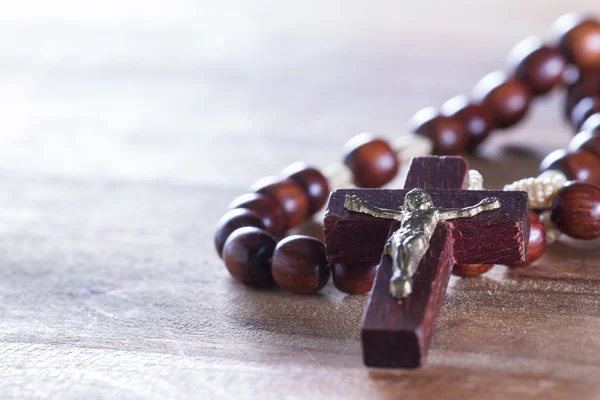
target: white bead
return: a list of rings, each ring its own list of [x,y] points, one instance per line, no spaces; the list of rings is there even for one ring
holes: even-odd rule
[[[541,214],[540,217],[545,229],[546,239],[546,244],[549,245],[556,241],[561,235],[560,231],[552,221],[551,219],[551,215],[550,211],[546,211]]]
[[[430,139],[422,135],[413,134],[411,135],[403,135],[395,140],[392,147],[397,154],[398,160],[400,164],[407,164],[412,158],[431,155],[433,148],[433,144]]]
[[[559,190],[567,180],[564,174],[558,171],[549,170],[536,177],[527,178],[516,181],[511,184],[504,186],[504,191],[525,191],[528,193],[530,209],[549,209],[551,206],[553,201]]]
[[[471,169],[468,174],[469,176],[469,183],[468,190],[483,190],[483,178],[481,174],[476,170],[475,169]]]

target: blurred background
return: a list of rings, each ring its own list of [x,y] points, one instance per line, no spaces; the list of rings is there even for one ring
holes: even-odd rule
[[[488,2],[476,0],[362,1],[261,1],[134,1],[130,0],[62,1],[4,1],[0,7],[0,98],[2,122],[0,133],[0,173],[15,176],[164,181],[245,187],[257,178],[256,170],[275,171],[299,158],[321,166],[335,161],[345,140],[364,130],[390,138],[406,132],[408,118],[423,106],[440,105],[454,95],[468,92],[481,76],[503,66],[506,55],[517,41],[533,34],[550,37],[552,21],[565,12],[581,9],[600,14],[597,0],[509,0]],[[497,148],[499,142],[527,143],[526,133],[554,129],[562,123],[559,98],[554,97],[535,107],[527,123],[487,142],[483,150]],[[563,136],[552,134],[539,148],[546,153],[567,143],[571,133],[565,125]]]

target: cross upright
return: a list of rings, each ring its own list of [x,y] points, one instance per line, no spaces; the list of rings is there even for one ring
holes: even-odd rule
[[[349,265],[356,269],[378,265],[377,273],[364,315],[361,336],[364,363],[368,366],[410,368],[419,367],[425,362],[429,346],[453,266],[457,264],[517,264],[525,259],[529,235],[529,218],[527,193],[479,190],[465,190],[468,185],[468,165],[462,157],[420,157],[412,159],[404,190],[378,189],[343,189],[331,193],[324,224],[327,255],[330,262]],[[428,201],[441,210],[474,210],[474,212],[451,213],[453,218],[441,218],[428,236],[432,238],[419,255],[416,268],[411,268],[410,282],[405,293],[394,293],[394,277],[399,274],[395,253],[389,250],[395,236],[407,224],[399,222],[399,210],[411,189],[422,188]]]

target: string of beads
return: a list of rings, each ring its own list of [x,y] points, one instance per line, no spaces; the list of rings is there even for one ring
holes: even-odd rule
[[[325,205],[331,188],[352,184],[365,188],[376,188],[384,186],[397,176],[401,164],[414,156],[430,154],[439,155],[455,155],[474,150],[495,130],[503,130],[513,127],[527,115],[533,100],[559,87],[565,88],[565,116],[577,134],[566,149],[553,152],[541,162],[541,176],[524,179],[506,186],[504,190],[525,190],[529,193],[531,231],[526,263],[530,264],[541,257],[548,243],[555,241],[561,233],[577,239],[592,239],[600,236],[600,45],[600,23],[595,19],[577,14],[566,14],[553,24],[558,44],[549,44],[536,37],[527,39],[518,44],[508,56],[506,70],[493,72],[485,76],[477,83],[469,96],[462,95],[450,99],[439,109],[427,108],[416,113],[410,123],[412,136],[403,136],[392,144],[383,139],[362,133],[348,141],[344,147],[343,168],[335,166],[321,170],[298,163],[289,166],[279,176],[260,179],[251,188],[251,192],[235,199],[220,222],[215,235],[215,246],[232,276],[244,284],[258,288],[276,285],[295,293],[316,293],[327,283],[331,274],[335,287],[346,293],[367,293],[371,288],[376,266],[369,268],[327,263],[324,242],[304,235],[293,235],[283,239],[284,234],[313,216]],[[477,276],[491,269],[493,265],[456,265],[452,273],[462,276]],[[471,171],[469,178],[472,188],[483,187],[480,176]]]

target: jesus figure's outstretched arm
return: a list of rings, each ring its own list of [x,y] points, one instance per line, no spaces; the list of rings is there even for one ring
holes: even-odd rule
[[[403,211],[398,210],[386,209],[381,208],[371,205],[364,199],[355,195],[347,195],[345,199],[344,208],[348,210],[353,212],[357,212],[369,215],[374,217],[386,219],[390,219],[394,220],[401,221],[404,214]]]
[[[440,218],[443,220],[449,220],[459,218],[463,218],[472,217],[484,211],[488,211],[493,210],[500,208],[500,201],[494,197],[484,199],[476,205],[463,208],[449,209],[440,209]]]

